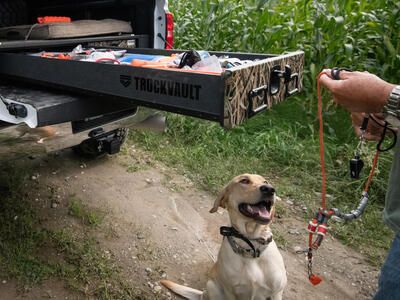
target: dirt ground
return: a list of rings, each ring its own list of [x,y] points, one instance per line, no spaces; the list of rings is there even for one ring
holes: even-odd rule
[[[83,162],[67,151],[55,156],[48,156],[34,160],[32,172],[34,183],[39,187],[37,195],[32,195],[32,199],[38,203],[39,213],[48,226],[73,227],[71,219],[68,215],[68,205],[67,200],[71,195],[80,198],[89,208],[103,212],[113,234],[109,235],[94,232],[101,248],[106,253],[111,253],[123,270],[124,278],[129,284],[165,299],[176,298],[158,284],[160,279],[165,278],[199,289],[205,288],[207,270],[212,266],[213,260],[217,255],[221,239],[218,227],[229,224],[226,212],[221,211],[215,214],[208,213],[215,197],[197,186],[183,175],[170,168],[164,166],[132,147],[123,154],[118,156]],[[315,259],[315,272],[321,275],[324,279],[323,283],[315,287],[308,283],[305,256],[294,253],[296,248],[306,246],[305,221],[295,215],[301,215],[302,207],[298,207],[286,198],[281,200],[282,211],[272,226],[273,231],[284,258],[288,274],[288,284],[284,294],[284,299],[370,299],[376,287],[378,269],[368,265],[361,255],[329,237],[324,242]],[[67,289],[62,281],[49,280],[25,293],[17,292],[16,284],[2,279],[0,273],[0,299],[85,299],[73,291]],[[46,197],[40,197],[50,188],[55,189],[59,202],[55,207]]]

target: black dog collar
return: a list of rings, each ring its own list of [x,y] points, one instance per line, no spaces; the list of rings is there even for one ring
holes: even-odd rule
[[[227,237],[229,243],[232,249],[235,253],[248,258],[259,258],[262,253],[268,246],[272,241],[272,235],[270,238],[266,239],[261,238],[257,239],[251,239],[251,240],[243,235],[233,227],[222,226],[220,229],[220,234],[225,237]],[[238,244],[235,240],[235,237],[245,242],[251,249],[245,248]],[[253,241],[261,246],[256,248],[252,241]]]

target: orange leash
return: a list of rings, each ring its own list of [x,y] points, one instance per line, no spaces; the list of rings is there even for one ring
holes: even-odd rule
[[[321,72],[317,78],[317,84],[318,106],[319,128],[320,155],[321,169],[322,185],[321,198],[321,208],[326,209],[326,178],[325,155],[324,139],[323,122],[323,107],[320,82],[320,77],[323,75],[329,75],[325,72]],[[380,151],[377,148],[373,161],[372,167],[368,178],[364,188],[364,192],[368,192],[371,183],[377,166]]]
[[[313,219],[309,222],[308,227],[309,236],[307,256],[308,262],[308,273],[310,282],[314,285],[318,285],[323,280],[318,276],[312,273],[313,259],[312,251],[318,249],[322,242],[327,232],[328,228],[327,224],[329,220],[333,215],[337,214],[338,210],[334,209],[326,210],[326,183],[327,179],[326,175],[325,156],[324,136],[323,125],[323,105],[321,91],[320,77],[324,75],[330,76],[325,72],[321,72],[317,78],[318,113],[319,123],[319,132],[320,154],[322,184],[321,193],[321,207],[318,211]],[[374,157],[372,167],[367,181],[364,188],[363,196],[368,202],[368,195],[367,193],[373,178],[378,162],[380,150],[378,147]],[[317,233],[317,238],[313,242],[313,235]]]
[[[321,198],[322,196],[321,207],[326,210],[326,179],[325,156],[324,138],[323,121],[323,106],[321,93],[320,78],[323,75],[329,75],[325,72],[322,72],[318,75],[317,80],[317,84],[318,106],[319,127],[319,131],[320,154],[321,169],[322,183]]]

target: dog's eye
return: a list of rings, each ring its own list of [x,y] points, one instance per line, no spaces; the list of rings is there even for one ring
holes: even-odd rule
[[[244,179],[240,180],[240,183],[245,184],[250,184],[250,180],[247,178],[242,178]]]

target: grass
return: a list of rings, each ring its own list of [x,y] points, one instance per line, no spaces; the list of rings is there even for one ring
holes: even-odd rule
[[[95,239],[88,234],[78,237],[67,230],[63,229],[52,232],[52,242],[57,252],[63,256],[63,262],[60,269],[59,277],[67,282],[67,284],[72,290],[77,291],[86,296],[94,297],[98,299],[122,299],[126,298],[141,299],[138,296],[140,292],[128,285],[122,277],[120,268],[115,262],[112,253],[100,250]]]
[[[143,171],[147,169],[152,164],[146,158],[145,154],[140,152],[136,149],[124,144],[121,148],[120,155],[118,160],[120,165],[125,168],[126,172],[130,173],[134,173],[139,171]]]
[[[43,225],[35,207],[26,190],[34,190],[32,182],[28,182],[27,172],[21,168],[14,166],[5,167],[3,164],[0,174],[1,189],[0,208],[0,275],[2,279],[15,279],[23,292],[29,291],[31,286],[41,283],[47,279],[57,278],[64,281],[68,287],[84,296],[99,299],[142,299],[146,295],[125,283],[121,271],[112,254],[101,249],[92,235],[95,228],[101,229],[102,216],[97,212],[90,211],[87,207],[83,205],[81,200],[74,196],[70,197],[69,212],[71,217],[80,219],[82,223],[80,227],[57,229],[52,227],[48,228]]]
[[[216,125],[190,118],[173,115],[169,115],[169,130],[165,135],[136,132],[131,135],[131,140],[152,154],[157,159],[187,174],[204,188],[215,193],[235,175],[246,172],[258,173],[267,177],[273,182],[281,196],[291,198],[298,204],[303,204],[310,208],[310,212],[314,211],[320,202],[318,194],[320,187],[319,149],[316,118],[301,109],[302,99],[298,98],[283,103],[266,113],[250,120],[244,125],[229,131],[225,131]],[[331,112],[326,116],[327,126],[326,131],[332,133],[327,136],[328,148],[327,162],[328,166],[328,192],[331,196],[329,205],[348,211],[356,207],[368,172],[368,165],[363,173],[362,179],[354,181],[349,179],[347,165],[357,141],[350,138],[353,134],[347,115],[342,111]],[[373,265],[379,265],[382,261],[392,235],[391,231],[382,225],[381,214],[391,154],[384,154],[381,159],[378,175],[375,179],[371,189],[371,202],[362,220],[349,224],[338,224],[334,226],[333,234],[347,244],[364,253]],[[366,161],[370,167],[372,158],[371,154]],[[312,214],[304,215],[305,219],[310,218]]]
[[[290,241],[288,241],[282,233],[278,231],[275,231],[273,237],[274,240],[280,249],[285,250],[286,250],[291,246]]]
[[[158,159],[191,175],[193,180],[215,193],[233,176],[245,172],[259,173],[271,179],[277,187],[279,193],[309,207],[310,214],[304,216],[307,220],[319,204],[320,178],[318,127],[316,116],[316,96],[315,79],[319,71],[325,67],[344,66],[352,69],[367,70],[391,82],[398,82],[400,75],[400,33],[400,3],[396,1],[360,0],[340,1],[326,0],[318,1],[304,0],[272,1],[260,0],[196,0],[188,2],[174,0],[171,4],[176,20],[176,48],[233,51],[264,53],[281,53],[300,49],[305,51],[304,92],[296,98],[279,105],[267,112],[228,132],[211,123],[174,115],[169,115],[169,131],[164,135],[136,132],[130,137]],[[329,205],[348,211],[356,207],[371,163],[374,150],[372,144],[366,159],[367,165],[360,180],[349,180],[348,161],[352,157],[357,142],[347,113],[329,103],[325,104],[324,123],[328,176]],[[386,153],[381,156],[378,171],[370,190],[370,205],[361,220],[348,224],[335,224],[332,233],[344,243],[360,251],[375,265],[381,264],[393,236],[392,232],[382,224],[382,212],[392,154]]]
[[[0,202],[0,266],[1,274],[7,274],[8,277],[15,278],[21,282],[37,283],[46,278],[56,273],[56,268],[44,260],[37,259],[36,250],[46,243],[48,234],[46,230],[34,227],[38,224],[37,219],[31,204],[20,199],[21,184],[23,177],[22,173],[13,174],[10,168],[9,176],[1,175],[2,189],[2,198]]]
[[[82,202],[83,201],[74,195],[69,198],[69,214],[72,216],[77,218],[81,220],[83,224],[85,224],[91,227],[98,227],[101,223],[103,219],[103,214],[100,212],[96,212],[92,210],[87,208]]]

